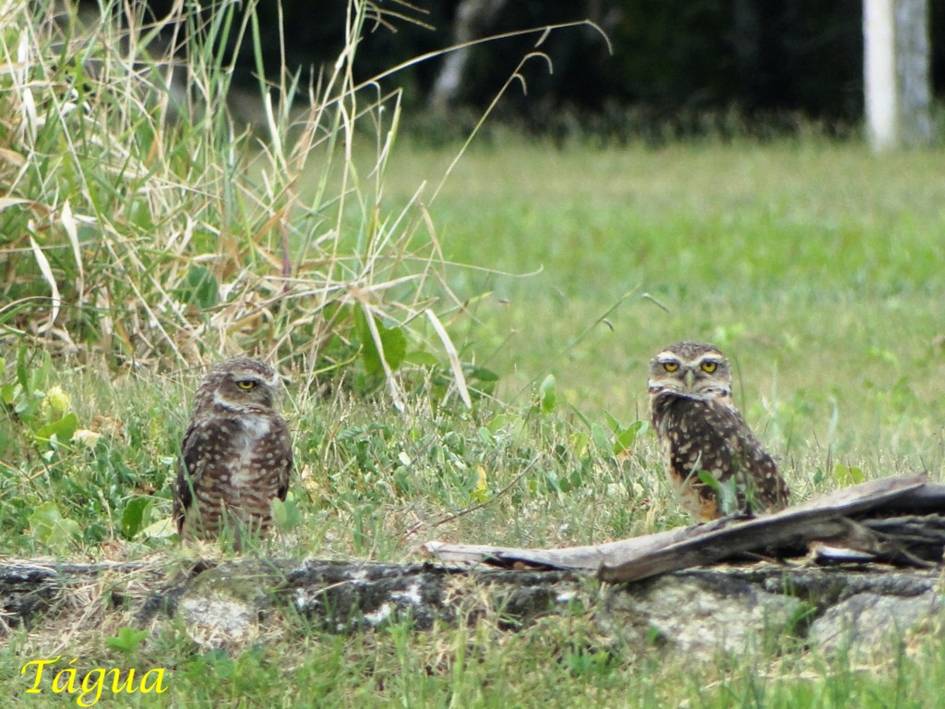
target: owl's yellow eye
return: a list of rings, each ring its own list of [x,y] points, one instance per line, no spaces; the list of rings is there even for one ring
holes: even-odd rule
[[[710,374],[715,372],[718,367],[718,363],[714,361],[705,361],[701,363],[701,369],[705,372]]]
[[[679,363],[670,361],[668,362],[663,362],[662,365],[665,371],[671,373],[677,371],[679,367]]]
[[[256,386],[256,382],[251,380],[236,381],[238,387],[243,390],[247,391],[251,390]]]

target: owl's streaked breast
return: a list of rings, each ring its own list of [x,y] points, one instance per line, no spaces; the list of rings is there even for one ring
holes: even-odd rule
[[[175,497],[174,515],[181,537],[208,537],[217,535],[226,524],[235,524],[239,547],[239,528],[245,526],[264,532],[271,524],[271,500],[285,499],[293,460],[290,437],[284,419],[270,407],[275,398],[273,387],[278,380],[271,368],[256,360],[237,358],[217,366],[205,378],[198,391],[193,418],[182,443],[182,457]]]

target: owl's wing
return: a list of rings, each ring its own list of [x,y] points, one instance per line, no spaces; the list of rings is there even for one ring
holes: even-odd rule
[[[725,436],[729,439],[731,447],[737,463],[749,477],[756,501],[766,508],[781,508],[787,505],[789,494],[788,487],[779,472],[775,462],[752,432],[739,411],[727,405],[716,405],[718,419],[722,422],[721,427]]]
[[[207,437],[205,427],[201,421],[192,421],[187,429],[182,441],[174,501],[173,516],[179,533],[182,533],[186,512],[193,500],[193,489],[197,482],[204,472],[206,458],[203,444]]]
[[[276,427],[274,438],[278,441],[278,445],[281,449],[277,458],[286,460],[285,464],[280,471],[278,478],[277,497],[281,500],[285,501],[287,494],[290,480],[294,463],[291,441],[291,437],[284,421],[280,418],[277,418]]]

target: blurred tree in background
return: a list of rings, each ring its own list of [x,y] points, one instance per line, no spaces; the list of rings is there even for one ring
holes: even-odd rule
[[[454,44],[464,39],[586,18],[598,24],[613,41],[612,56],[599,33],[589,26],[553,32],[540,48],[553,60],[553,74],[539,61],[527,65],[528,97],[514,91],[501,104],[499,115],[538,132],[565,131],[577,124],[592,132],[639,135],[661,131],[682,134],[724,128],[732,122],[747,130],[751,122],[769,129],[791,129],[799,120],[818,121],[829,131],[842,131],[860,122],[863,110],[862,67],[863,57],[861,0],[826,2],[815,0],[583,0],[565,3],[536,0],[379,0],[376,5],[385,13],[358,49],[361,78],[366,78],[417,55]],[[500,40],[471,48],[462,63],[458,81],[444,92],[444,56],[418,64],[389,81],[405,88],[405,107],[413,111],[448,110],[454,127],[466,107],[482,108],[495,94],[527,51],[533,48],[538,34]],[[347,0],[281,0],[285,50],[289,66],[298,66],[305,81],[325,62],[334,60],[343,40]],[[934,94],[945,94],[945,1],[931,1]],[[278,66],[280,50],[279,5],[275,0],[260,0],[259,9],[267,66]],[[238,64],[240,82],[254,83],[252,48],[244,45]],[[151,6],[157,15],[168,13],[172,0],[153,0]]]

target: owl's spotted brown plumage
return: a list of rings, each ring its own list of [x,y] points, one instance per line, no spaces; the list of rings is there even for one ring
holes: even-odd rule
[[[648,383],[653,425],[667,453],[669,474],[680,490],[683,503],[700,520],[718,518],[723,512],[717,492],[699,478],[700,471],[708,472],[722,486],[733,484],[739,510],[776,510],[787,506],[789,491],[774,462],[754,436],[731,400],[731,374],[728,362],[722,353],[712,345],[690,342],[681,342],[664,349],[651,360]]]
[[[174,503],[174,516],[181,538],[212,538],[225,529],[231,530],[239,548],[241,532],[266,532],[271,524],[270,504],[273,498],[285,500],[292,464],[291,443],[286,423],[274,408],[278,376],[268,365],[254,359],[236,358],[221,362],[209,372],[198,389],[193,414],[181,445],[181,460]]]

